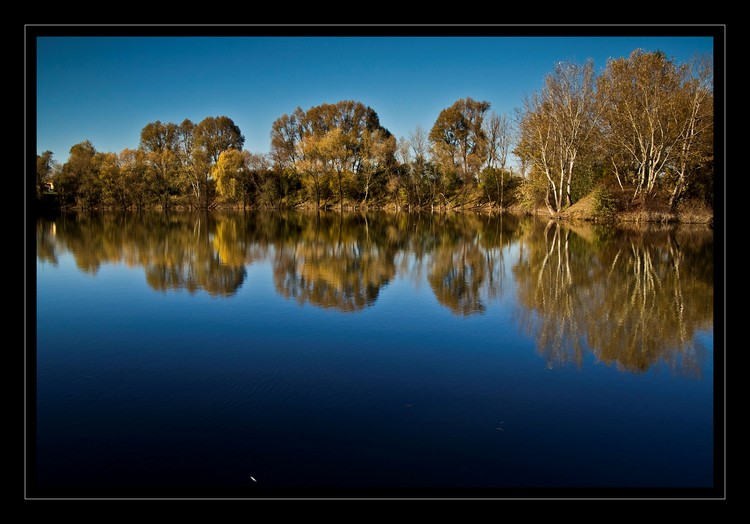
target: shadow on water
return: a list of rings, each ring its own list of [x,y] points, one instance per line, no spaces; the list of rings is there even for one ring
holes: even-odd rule
[[[699,375],[707,351],[696,341],[696,331],[713,329],[713,236],[710,230],[684,227],[614,228],[559,224],[529,217],[476,215],[304,213],[287,212],[258,214],[222,213],[72,215],[39,219],[37,226],[37,259],[55,266],[63,253],[71,253],[79,271],[95,275],[102,264],[115,263],[142,268],[149,287],[160,292],[183,289],[193,294],[202,290],[215,297],[233,297],[243,285],[249,265],[262,261],[271,264],[274,289],[284,299],[347,313],[371,308],[388,285],[399,277],[427,283],[437,302],[458,317],[487,314],[489,306],[513,288],[518,326],[536,339],[539,350],[551,367],[572,363],[580,366],[589,351],[600,361],[631,372],[644,371],[660,360],[685,373]]]

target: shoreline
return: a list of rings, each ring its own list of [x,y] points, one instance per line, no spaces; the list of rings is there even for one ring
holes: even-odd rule
[[[706,207],[696,210],[693,206],[686,210],[678,208],[675,212],[638,209],[616,212],[606,217],[598,216],[590,210],[574,209],[576,205],[552,215],[545,208],[527,209],[514,204],[501,210],[494,206],[422,206],[368,205],[345,205],[342,210],[337,204],[319,208],[306,202],[301,204],[273,207],[248,206],[219,204],[206,208],[183,205],[172,205],[166,212],[190,213],[199,212],[290,212],[313,213],[317,211],[327,213],[366,213],[375,212],[389,213],[439,214],[446,215],[467,213],[494,216],[505,214],[529,216],[536,216],[556,221],[573,223],[582,222],[601,225],[638,224],[666,225],[671,224],[692,224],[713,227],[714,213]],[[161,206],[149,206],[142,209],[100,207],[88,210],[78,206],[70,206],[64,209],[58,207],[40,205],[36,206],[37,215],[53,213],[114,213],[165,212]]]

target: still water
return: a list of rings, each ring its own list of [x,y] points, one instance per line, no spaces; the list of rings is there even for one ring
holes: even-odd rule
[[[35,490],[43,496],[261,496],[268,493],[347,494],[347,490],[472,488],[501,496],[511,488],[672,488],[713,486],[713,233],[701,228],[618,229],[550,223],[530,216],[286,214],[205,214],[68,216],[37,221],[36,415]]]

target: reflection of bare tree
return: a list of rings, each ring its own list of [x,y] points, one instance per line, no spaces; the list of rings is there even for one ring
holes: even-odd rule
[[[550,220],[543,231],[543,244],[529,251],[528,263],[517,268],[516,277],[519,282],[528,279],[529,286],[519,286],[519,297],[522,303],[530,305],[524,321],[536,331],[538,346],[545,356],[550,365],[574,362],[578,365],[582,364],[583,353],[579,338],[578,313],[581,306],[577,301],[579,297],[575,294],[569,247],[570,231],[561,227],[559,223]]]
[[[699,373],[702,361],[705,357],[704,349],[694,343],[696,329],[709,328],[712,323],[713,286],[698,280],[689,273],[685,275],[680,266],[685,255],[672,234],[668,234],[662,243],[656,244],[647,239],[635,237],[630,239],[630,245],[620,249],[609,265],[608,275],[624,275],[618,286],[610,286],[606,299],[610,306],[605,317],[608,330],[594,328],[595,317],[590,317],[589,337],[599,360],[609,363],[615,363],[631,371],[644,371],[660,359],[693,374]]]
[[[307,226],[296,236],[281,240],[276,249],[274,263],[274,282],[279,293],[286,298],[294,298],[301,304],[308,302],[318,306],[348,312],[360,310],[373,304],[381,290],[396,274],[393,245],[384,233],[387,229],[370,227],[367,217],[340,216],[336,218],[325,215],[308,221]]]
[[[573,233],[555,222],[527,229],[523,242],[526,254],[514,267],[520,304],[524,307],[521,317],[522,324],[535,334],[539,347],[551,365],[573,361],[580,365],[583,357],[582,344],[583,340],[599,360],[632,371],[643,371],[661,360],[686,373],[695,374],[699,372],[705,353],[694,341],[696,329],[711,329],[713,318],[713,289],[710,262],[702,255],[710,244],[710,232],[685,234],[671,230],[656,232],[638,231],[611,235],[607,238],[598,238],[594,229]],[[685,258],[702,260],[693,272],[682,262]],[[683,246],[677,240],[681,234],[686,240]]]

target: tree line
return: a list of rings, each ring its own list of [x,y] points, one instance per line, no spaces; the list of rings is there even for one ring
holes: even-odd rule
[[[553,216],[598,188],[624,195],[627,205],[640,205],[658,199],[674,210],[682,200],[692,199],[713,205],[713,74],[711,61],[704,58],[681,64],[659,52],[634,51],[629,57],[610,59],[599,75],[592,64],[558,63],[546,77],[542,89],[526,97],[514,115],[490,113],[490,103],[467,97],[440,111],[429,132],[418,125],[408,137],[397,138],[381,124],[374,109],[351,99],[284,114],[272,123],[270,153],[254,153],[243,149],[244,138],[238,126],[227,116],[208,117],[196,124],[188,119],[179,124],[155,121],[142,128],[139,147],[117,153],[98,152],[88,139],[72,147],[66,163],[57,164],[49,150],[37,156],[36,183],[38,198],[53,196],[59,206],[85,209],[208,208],[227,206],[259,208],[290,208],[304,205],[319,208],[393,207],[403,209],[489,207],[496,210],[518,205],[528,209],[546,208]],[[515,170],[508,161],[512,153],[520,161]]]

